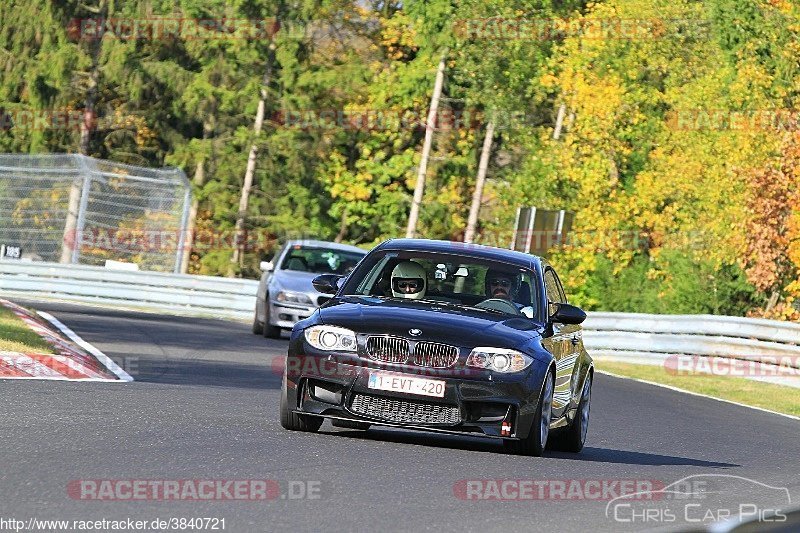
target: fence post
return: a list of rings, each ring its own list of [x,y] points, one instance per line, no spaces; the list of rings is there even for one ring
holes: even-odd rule
[[[77,223],[79,207],[81,196],[81,183],[80,179],[76,177],[71,184],[65,223],[62,241],[60,263],[74,263],[75,243],[77,236]]]
[[[78,155],[76,156],[84,170],[84,175],[75,231],[74,247],[72,251],[71,264],[78,264],[80,259],[80,251],[82,244],[85,225],[86,212],[92,179],[92,172],[87,163],[88,156]]]
[[[184,272],[183,265],[184,259],[191,250],[184,250],[184,246],[187,241],[186,236],[189,214],[191,203],[191,187],[189,186],[185,189],[183,208],[180,225],[180,231],[177,248],[175,266],[173,272],[177,274]]]

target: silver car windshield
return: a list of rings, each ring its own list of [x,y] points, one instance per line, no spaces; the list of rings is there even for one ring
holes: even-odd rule
[[[365,254],[340,250],[295,245],[286,252],[279,269],[322,274],[331,274],[346,275],[352,270]]]

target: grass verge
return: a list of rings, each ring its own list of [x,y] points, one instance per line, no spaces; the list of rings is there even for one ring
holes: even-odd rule
[[[800,389],[760,382],[743,378],[718,376],[684,375],[686,376],[668,374],[662,366],[639,365],[635,364],[596,360],[595,365],[598,370],[605,371],[623,376],[645,380],[675,387],[689,391],[796,416],[800,416]]]
[[[54,353],[53,348],[31,329],[10,310],[0,305],[0,350],[27,353],[41,353],[50,354]]]

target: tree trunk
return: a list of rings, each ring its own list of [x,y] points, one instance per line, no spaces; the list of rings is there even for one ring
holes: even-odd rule
[[[185,230],[184,250],[182,254],[182,259],[180,268],[180,272],[184,274],[188,272],[192,249],[194,244],[194,235],[196,224],[196,219],[199,207],[199,201],[196,194],[194,195],[192,201]],[[205,171],[204,160],[202,159],[197,162],[193,180],[193,184],[198,188],[204,184],[205,180]]]
[[[90,146],[90,136],[92,128],[96,122],[95,109],[99,79],[99,64],[102,47],[102,39],[98,38],[90,42],[90,53],[92,61],[84,103],[83,121],[80,126],[80,136],[78,148],[78,153],[82,155],[88,155]],[[60,263],[67,264],[73,261],[73,251],[76,246],[80,246],[81,236],[77,234],[77,223],[79,216],[80,202],[82,191],[83,178],[76,178],[71,185],[68,202],[68,206],[62,240]],[[103,19],[107,16],[107,9],[104,0],[98,8],[98,12]]]
[[[249,202],[249,197],[252,186],[258,152],[258,141],[262,130],[265,113],[266,101],[268,94],[268,88],[271,82],[273,64],[271,49],[268,54],[265,73],[263,77],[259,100],[254,125],[254,140],[250,148],[244,180],[242,187],[239,206],[235,228],[234,250],[229,271],[229,278],[234,276],[234,265],[241,265],[242,257],[244,253],[244,225]]]
[[[341,243],[346,235],[348,227],[347,222],[347,214],[348,210],[346,206],[343,210],[340,221],[340,228],[334,240],[337,243]]]
[[[566,112],[566,105],[561,103],[557,114],[557,118],[554,130],[553,137],[554,140],[559,140],[561,133]]]
[[[464,237],[464,242],[469,243],[473,242],[479,215],[485,180],[487,172],[495,126],[493,118],[487,125],[479,163],[478,171],[475,188],[469,213],[467,225]]]
[[[413,238],[416,234],[416,230],[419,214],[420,205],[423,198],[428,161],[430,154],[438,107],[443,85],[446,55],[446,51],[442,55],[438,66],[432,98],[426,124],[426,129],[421,158],[418,170],[413,199],[409,216],[406,234],[406,238]]]
[[[770,312],[777,304],[780,296],[780,292],[776,290],[773,290],[767,303],[765,310],[765,312]]]

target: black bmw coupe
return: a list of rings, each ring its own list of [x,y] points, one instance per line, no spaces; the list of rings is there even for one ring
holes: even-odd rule
[[[593,364],[583,345],[581,324],[587,315],[579,308],[569,305],[556,272],[544,259],[510,250],[442,241],[401,239],[386,241],[372,250],[345,279],[329,273],[315,278],[314,287],[334,296],[310,317],[297,323],[292,331],[283,377],[280,414],[284,429],[316,432],[327,417],[335,426],[362,429],[380,425],[502,439],[510,452],[538,456],[547,448],[579,453],[585,442],[589,419]]]

